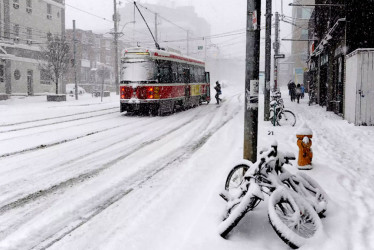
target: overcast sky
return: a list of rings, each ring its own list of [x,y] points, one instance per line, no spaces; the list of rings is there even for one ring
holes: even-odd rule
[[[245,28],[246,10],[247,1],[243,0],[175,0],[174,3],[176,6],[185,5],[193,5],[199,16],[203,17],[211,24],[212,30],[212,34],[218,34]],[[113,12],[113,0],[66,0],[66,28],[72,28],[72,20],[75,19],[77,28],[81,29],[105,32],[109,32],[113,27],[111,20]],[[143,0],[137,2],[141,4],[148,3],[156,3],[163,5],[172,6],[172,0]],[[290,38],[291,34],[291,27],[287,24],[282,24],[281,29],[281,38],[285,37]],[[284,0],[283,9],[285,15],[291,16],[291,7],[287,5],[293,0]],[[273,13],[276,11],[281,12],[281,0],[273,0]],[[282,53],[290,53],[290,46],[289,42],[282,42],[281,50],[283,50]],[[263,16],[265,13],[265,0],[262,2],[263,12]],[[241,46],[236,46],[237,48],[233,44],[232,50],[239,49],[240,51]],[[124,3],[133,1],[127,0],[119,0]],[[245,44],[244,38],[240,43]],[[265,24],[264,18],[261,25]],[[73,7],[79,8],[80,10],[74,9]],[[91,15],[84,12],[85,11],[91,13]],[[274,34],[274,28],[272,33]]]

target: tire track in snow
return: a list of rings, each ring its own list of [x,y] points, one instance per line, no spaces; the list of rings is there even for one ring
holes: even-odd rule
[[[71,187],[74,185],[85,181],[96,176],[96,175],[120,161],[128,157],[144,147],[152,144],[160,140],[167,135],[176,131],[180,129],[184,126],[192,122],[193,122],[193,118],[188,121],[176,127],[171,130],[164,133],[153,139],[145,141],[137,145],[132,145],[131,147],[132,149],[126,153],[118,157],[117,157],[106,163],[100,168],[91,171],[69,179],[62,182],[54,185],[48,189],[40,190],[37,192],[28,195],[13,202],[0,207],[0,215],[1,215],[10,210],[18,207],[23,206],[30,202],[33,202],[37,199],[67,187]],[[120,127],[129,126],[129,124],[125,125],[117,126],[110,128],[106,129],[100,132],[106,131]],[[82,138],[87,136],[82,136],[82,137],[70,140],[71,141]],[[97,151],[105,150],[108,148],[100,149]],[[117,143],[123,143],[123,139]],[[63,143],[70,141],[68,140],[64,140]],[[93,133],[89,134],[93,136]],[[57,143],[53,145],[58,145]],[[116,143],[112,145],[116,145]],[[81,158],[78,159],[81,160]]]
[[[32,120],[26,121],[21,122],[4,124],[0,124],[0,127],[7,127],[19,125],[31,123],[37,122],[50,120],[57,119],[74,116],[91,113],[95,113],[97,112],[109,110],[114,109],[118,109],[118,107],[113,107],[111,108],[101,109],[97,110],[84,112],[67,115],[52,117],[45,118]]]
[[[114,126],[113,127],[107,128],[100,130],[93,131],[83,135],[68,139],[66,139],[51,143],[41,144],[41,145],[29,148],[0,155],[0,158],[3,158],[16,155],[43,149],[70,142],[84,138],[90,136],[108,131],[114,129],[125,126],[126,126],[130,125],[128,124]]]
[[[96,169],[89,172],[84,173],[77,176],[56,184],[49,188],[48,189],[40,190],[34,193],[27,195],[12,202],[4,205],[0,207],[0,216],[10,210],[27,204],[28,203],[40,198],[45,195],[52,193],[72,185],[73,184],[95,176],[104,169]],[[108,145],[104,148],[100,148],[83,155],[79,155],[78,157],[69,160],[55,167],[57,169],[63,166],[68,166],[78,161],[85,160],[83,159],[100,152],[118,144],[123,143],[123,141],[128,139],[141,133],[140,131],[119,140]],[[126,127],[135,124],[128,124],[119,127]],[[11,186],[18,186],[14,183],[10,183]],[[145,124],[147,125],[152,124],[152,122]],[[21,184],[24,180],[20,180]],[[58,172],[54,174],[59,174]]]
[[[54,133],[59,130],[63,130],[71,128],[77,128],[75,127],[80,126],[84,125],[91,124],[94,122],[96,123],[109,120],[109,119],[113,119],[120,118],[117,116],[111,116],[107,118],[98,119],[94,121],[85,122],[77,124],[74,124],[74,123],[70,125],[61,127],[59,128],[52,127],[49,129],[47,129],[42,131],[34,132],[27,134],[18,134],[14,136],[2,139],[0,139],[0,143],[1,142],[9,141],[21,138],[24,140],[26,136],[27,137],[32,136],[45,134],[46,133],[54,132]]]
[[[232,114],[226,119],[222,120],[219,124],[208,130],[204,132],[202,136],[197,140],[193,141],[187,145],[182,147],[175,150],[171,157],[169,156],[163,159],[157,161],[162,166],[147,173],[136,183],[130,188],[126,188],[114,195],[108,198],[106,202],[95,208],[93,210],[90,216],[82,218],[80,222],[73,222],[74,226],[71,227],[67,230],[63,230],[58,233],[47,238],[42,243],[35,246],[30,249],[46,249],[50,247],[65,237],[65,236],[70,234],[104,211],[110,206],[122,199],[129,194],[134,191],[138,189],[148,181],[155,177],[158,174],[169,167],[180,165],[182,163],[187,160],[205,144],[217,131],[223,127],[237,115],[238,115],[239,111],[237,111]],[[200,128],[206,125],[203,124]],[[226,108],[225,113],[228,112]],[[213,119],[209,119],[210,121]]]
[[[94,118],[98,117],[112,114],[117,113],[118,115],[118,111],[112,111],[114,112],[110,112],[102,114],[89,116],[76,118],[74,119],[67,120],[55,122],[44,124],[37,125],[26,127],[13,129],[5,130],[0,131],[0,134],[5,133],[14,132],[24,130],[37,128],[44,127],[52,125],[60,124],[65,123],[87,119]]]

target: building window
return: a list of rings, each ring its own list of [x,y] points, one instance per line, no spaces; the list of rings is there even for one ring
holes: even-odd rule
[[[101,40],[98,38],[95,39],[96,48],[100,48],[101,46]]]
[[[4,81],[5,70],[4,69],[4,65],[0,65],[0,83],[3,83]]]
[[[84,59],[88,60],[89,59],[89,55],[86,49],[84,48],[82,51],[82,59]]]
[[[51,85],[51,83],[49,73],[47,70],[43,69],[41,69],[40,74],[40,83],[43,84],[47,85]]]
[[[27,40],[32,40],[32,28],[27,28]]]
[[[47,19],[52,19],[52,5],[51,4],[47,4]]]
[[[309,33],[308,35],[308,29],[302,29],[301,34],[301,35],[300,39],[305,40],[309,39],[308,38]]]
[[[18,24],[15,24],[13,27],[13,32],[14,38],[19,39],[19,35],[20,27]]]
[[[30,14],[32,13],[32,0],[26,0],[26,12]]]
[[[106,64],[110,64],[111,62],[111,56],[106,56]]]
[[[47,4],[47,14],[50,14],[51,16],[52,12],[52,5],[51,4]]]
[[[19,9],[19,0],[13,0],[13,6],[15,9]]]
[[[14,72],[14,76],[15,80],[19,80],[21,77],[20,69],[19,71],[17,68]]]

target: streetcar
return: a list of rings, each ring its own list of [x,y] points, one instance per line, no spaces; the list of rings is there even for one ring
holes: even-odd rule
[[[205,71],[205,63],[199,60],[184,56],[180,54],[159,49],[149,49],[137,47],[125,49],[121,54],[120,102],[120,112],[139,112],[154,115],[161,115],[167,113],[171,113],[178,109],[183,110],[197,106],[201,104],[210,102],[210,73]]]

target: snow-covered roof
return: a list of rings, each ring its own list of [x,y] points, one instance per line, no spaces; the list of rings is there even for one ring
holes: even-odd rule
[[[132,54],[148,56],[153,59],[165,60],[174,61],[185,63],[193,64],[201,66],[205,66],[205,62],[202,61],[194,58],[178,54],[179,53],[164,51],[166,50],[150,49],[138,47],[134,47],[136,48],[128,48],[122,51],[121,56],[122,58],[128,56]]]

